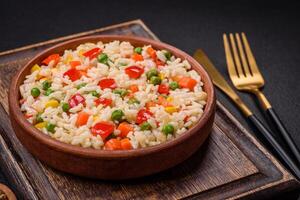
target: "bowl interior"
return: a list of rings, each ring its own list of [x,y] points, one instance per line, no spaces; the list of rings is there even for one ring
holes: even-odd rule
[[[197,134],[197,130],[205,124],[210,116],[213,114],[215,105],[215,95],[213,85],[208,75],[201,65],[190,56],[182,51],[174,47],[164,43],[148,39],[130,36],[110,35],[103,35],[101,36],[92,36],[75,39],[58,44],[42,52],[29,61],[25,66],[20,69],[14,77],[11,84],[9,97],[10,111],[19,125],[20,125],[36,138],[50,147],[56,150],[65,152],[79,156],[90,157],[102,157],[116,158],[132,156],[137,156],[146,154],[164,149],[182,142],[193,134]],[[151,45],[156,49],[165,49],[169,51],[174,55],[182,59],[186,59],[191,65],[193,69],[197,71],[200,75],[204,85],[203,88],[207,95],[207,102],[202,116],[199,121],[191,128],[183,134],[174,139],[158,145],[138,149],[128,150],[116,150],[112,151],[104,150],[98,150],[90,148],[85,148],[61,142],[50,137],[42,133],[29,123],[24,117],[19,107],[18,99],[20,99],[19,86],[23,83],[25,76],[29,74],[31,66],[37,63],[41,63],[44,58],[53,53],[63,54],[64,50],[69,49],[74,49],[80,44],[88,42],[96,42],[101,41],[105,43],[116,40],[123,41],[128,41],[134,46]]]

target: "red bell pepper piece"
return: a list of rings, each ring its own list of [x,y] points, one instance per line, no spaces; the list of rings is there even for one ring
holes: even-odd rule
[[[148,110],[144,109],[142,109],[137,113],[136,122],[138,124],[140,124],[148,120],[153,114],[153,113]]]
[[[55,66],[57,64],[60,58],[59,54],[53,54],[49,56],[41,62],[44,64],[49,65],[49,64],[53,59],[55,62]]]
[[[100,48],[96,47],[97,48],[94,48],[84,53],[83,52],[83,56],[87,57],[91,59],[95,58],[96,57],[100,54],[102,50]]]
[[[127,67],[125,70],[125,73],[131,78],[135,78],[135,79],[140,77],[144,72],[144,69],[136,66],[129,66],[131,67]]]
[[[95,100],[94,101],[97,107],[99,104],[105,105],[103,106],[106,107],[112,104],[112,100],[107,98],[103,98],[101,97]]]
[[[78,94],[76,94],[72,96],[69,100],[69,104],[72,109],[74,107],[81,103],[84,104],[85,104],[85,99],[82,95]]]
[[[92,134],[95,136],[100,135],[104,141],[111,133],[113,133],[115,127],[112,123],[106,122],[98,122],[100,123],[96,123],[91,129]]]
[[[81,78],[82,74],[81,71],[77,70],[74,68],[73,68],[69,70],[64,73],[63,76],[67,76],[69,77],[71,81],[75,81]]]
[[[160,94],[168,94],[169,92],[169,86],[165,84],[161,84],[160,86],[159,84],[158,91]]]
[[[98,84],[101,88],[102,89],[108,88],[113,89],[115,89],[117,86],[115,80],[110,78],[108,78],[100,80]]]

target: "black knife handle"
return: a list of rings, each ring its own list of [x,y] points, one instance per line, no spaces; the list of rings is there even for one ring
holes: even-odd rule
[[[285,141],[288,145],[291,150],[295,156],[296,160],[297,159],[299,166],[300,164],[300,154],[299,150],[292,139],[290,135],[283,124],[273,108],[270,108],[266,110],[266,113],[268,116],[270,118],[277,129],[283,137]]]
[[[248,120],[256,127],[268,142],[282,159],[289,167],[294,174],[299,180],[300,178],[300,170],[294,162],[275,139],[272,135],[271,133],[261,122],[253,113],[252,115],[248,116]]]

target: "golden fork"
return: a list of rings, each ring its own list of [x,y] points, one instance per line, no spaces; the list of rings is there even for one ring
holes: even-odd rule
[[[247,118],[258,130],[262,135],[269,143],[281,158],[289,167],[290,169],[299,180],[300,178],[300,170],[296,163],[292,159],[284,150],[280,145],[275,139],[269,129],[264,126],[261,122],[256,116],[247,106],[231,87],[220,73],[214,66],[204,52],[200,48],[195,52],[194,57],[206,70],[212,79],[214,84],[226,94],[237,106]]]
[[[264,80],[262,75],[259,70],[256,62],[245,34],[243,33],[240,34],[236,33],[235,34],[229,33],[229,41],[226,34],[223,34],[224,45],[227,63],[228,71],[232,82],[237,89],[242,91],[251,93],[255,95],[258,99],[261,105],[265,112],[269,117],[272,121],[276,128],[283,137],[286,142],[296,158],[300,165],[300,154],[298,149],[281,121],[269,102],[265,96],[260,90],[264,85]]]

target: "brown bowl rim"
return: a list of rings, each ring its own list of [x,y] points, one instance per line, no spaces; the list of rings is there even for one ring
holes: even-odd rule
[[[197,134],[197,130],[204,126],[208,121],[210,116],[214,113],[215,103],[215,91],[211,80],[208,74],[200,64],[196,60],[186,53],[168,44],[150,39],[135,36],[113,35],[97,35],[95,36],[80,37],[78,38],[69,40],[55,45],[44,50],[35,56],[14,75],[9,92],[9,103],[10,113],[17,123],[30,134],[42,143],[55,150],[74,155],[82,157],[117,159],[118,158],[123,158],[140,156],[163,150],[182,143],[194,134]],[[64,46],[72,45],[70,44],[75,43],[81,44],[78,42],[87,42],[90,40],[105,40],[133,41],[151,45],[159,49],[167,49],[178,57],[186,59],[191,64],[192,68],[198,68],[198,70],[202,80],[205,79],[207,80],[206,84],[211,93],[208,93],[207,101],[202,115],[198,122],[193,127],[177,137],[173,139],[157,145],[129,150],[114,150],[114,151],[81,147],[62,142],[52,138],[35,128],[32,124],[27,121],[20,110],[19,101],[20,94],[19,93],[18,81],[26,69],[32,65],[35,60],[50,53],[54,53],[57,48],[69,49]]]

